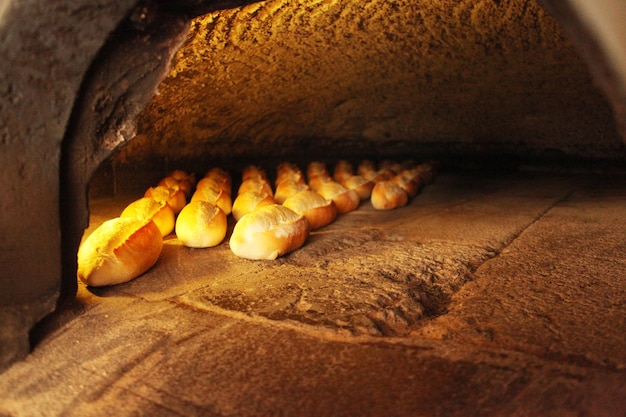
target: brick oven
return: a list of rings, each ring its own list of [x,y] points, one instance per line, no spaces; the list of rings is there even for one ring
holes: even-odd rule
[[[0,3],[0,152],[3,166],[0,235],[0,415],[479,415],[626,415],[625,301],[626,105],[626,8],[620,0],[481,0],[475,1],[187,0],[7,1]],[[229,171],[236,189],[244,168],[254,163],[274,178],[278,164],[292,162],[304,170],[311,161],[358,164],[366,159],[381,165],[388,161],[437,161],[438,173],[404,208],[377,212],[368,201],[309,236],[303,248],[273,261],[241,260],[232,254],[227,241],[236,221],[229,217],[227,238],[217,247],[205,250],[184,248],[174,233],[164,238],[161,256],[152,269],[131,282],[107,287],[87,287],[76,279],[80,240],[175,169],[201,176],[214,167]]]

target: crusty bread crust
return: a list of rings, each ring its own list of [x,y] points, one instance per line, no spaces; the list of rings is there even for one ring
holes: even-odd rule
[[[308,235],[310,228],[309,224],[305,217],[283,206],[275,204],[262,207],[242,217],[235,225],[230,241],[230,247],[234,254],[240,257],[255,260],[273,260],[280,256],[299,248],[303,245]]]
[[[105,222],[90,235],[80,246],[77,257],[78,265],[78,278],[89,286],[102,286],[118,284],[132,280],[145,272],[157,262],[163,246],[163,239],[159,230],[155,223],[151,220],[146,222],[132,218],[115,218]]]

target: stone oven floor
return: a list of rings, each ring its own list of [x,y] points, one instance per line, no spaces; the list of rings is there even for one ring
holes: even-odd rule
[[[387,212],[375,212],[368,203],[311,235],[303,249],[273,262],[256,262],[236,258],[225,243],[213,249],[182,248],[175,237],[167,238],[159,263],[145,275],[127,284],[106,288],[80,288],[75,303],[55,319],[52,331],[27,359],[0,375],[0,415],[14,416],[474,416],[626,416],[626,178],[622,176],[560,175],[528,171],[513,173],[443,173],[405,208]],[[92,228],[105,219],[114,216],[134,197],[92,201]]]

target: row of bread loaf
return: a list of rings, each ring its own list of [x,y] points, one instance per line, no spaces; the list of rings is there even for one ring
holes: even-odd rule
[[[89,285],[109,285],[128,281],[143,273],[157,261],[163,244],[163,238],[175,230],[178,238],[184,246],[199,248],[216,246],[226,237],[227,217],[231,212],[237,222],[230,240],[230,249],[238,256],[250,259],[273,259],[303,246],[310,230],[329,224],[340,214],[355,210],[362,200],[371,199],[372,206],[377,209],[392,209],[406,204],[419,190],[422,185],[432,181],[437,164],[381,163],[377,168],[373,162],[361,161],[356,174],[350,163],[342,160],[336,163],[332,177],[322,162],[312,162],[308,165],[306,178],[296,165],[287,162],[278,166],[274,192],[265,172],[256,166],[250,166],[244,169],[237,196],[233,202],[231,195],[232,181],[227,171],[213,167],[196,185],[194,176],[178,169],[145,192],[144,197],[129,204],[118,218],[105,222],[83,242],[78,254],[78,277]]]
[[[161,180],[156,187],[151,187],[145,192],[143,197],[127,205],[118,217],[105,221],[81,243],[77,256],[77,275],[80,280],[91,286],[100,286],[111,285],[129,281],[142,274],[154,265],[159,258],[163,245],[163,237],[169,235],[174,229],[177,215],[186,205],[187,199],[194,185],[194,177],[182,171],[177,170]]]
[[[385,163],[376,169],[373,163],[364,160],[359,166],[359,171],[356,175],[350,162],[343,160],[336,163],[332,178],[322,162],[311,162],[307,168],[308,183],[297,165],[286,162],[278,165],[274,192],[264,171],[255,166],[249,166],[243,172],[241,185],[233,206],[233,212],[236,223],[230,241],[230,249],[238,256],[250,259],[273,259],[297,249],[303,245],[310,231],[328,224],[334,220],[338,214],[347,213],[358,208],[362,200],[370,199],[374,208],[387,210],[406,205],[410,198],[416,195],[427,175],[430,182],[435,168],[435,164]]]

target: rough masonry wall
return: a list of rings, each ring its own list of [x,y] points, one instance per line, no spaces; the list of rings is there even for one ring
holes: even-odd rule
[[[141,163],[154,157],[172,162],[199,158],[224,160],[245,157],[306,155],[310,157],[340,157],[355,154],[378,156],[436,153],[454,155],[517,155],[542,158],[569,157],[615,158],[624,156],[624,146],[616,131],[611,110],[575,49],[564,37],[558,24],[535,1],[519,0],[442,1],[408,0],[389,1],[271,0],[236,9],[212,13],[194,21],[186,43],[177,55],[173,68],[139,121],[138,137],[115,159],[119,162]]]

